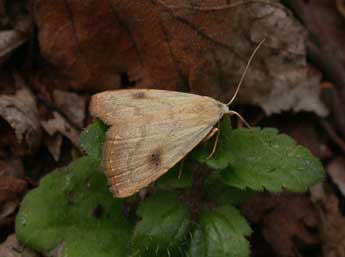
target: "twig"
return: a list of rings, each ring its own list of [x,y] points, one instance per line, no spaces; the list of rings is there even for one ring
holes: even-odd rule
[[[243,5],[253,3],[261,3],[266,4],[280,8],[286,10],[281,4],[277,3],[273,3],[272,0],[249,0],[245,1],[243,0],[239,0],[229,4],[213,6],[207,6],[201,7],[203,6],[187,5],[169,5],[164,2],[164,0],[157,0],[157,2],[166,8],[171,9],[190,9],[200,11],[213,11],[229,9],[237,7],[241,5]]]
[[[330,137],[341,149],[345,154],[345,142],[342,138],[338,136],[336,132],[332,126],[328,121],[320,119],[320,123],[322,127],[326,130]]]

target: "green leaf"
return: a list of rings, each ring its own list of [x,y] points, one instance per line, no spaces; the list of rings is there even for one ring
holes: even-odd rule
[[[134,254],[131,256],[176,256],[180,253],[185,242],[190,228],[191,220],[191,216],[186,206],[178,201],[175,194],[167,192],[160,192],[150,197],[143,202],[142,202],[137,211],[137,215],[142,219],[137,224],[134,230],[133,241],[133,248]]]
[[[233,187],[224,184],[220,175],[217,171],[208,177],[205,183],[204,187],[205,187],[204,191],[207,192],[207,198],[213,202],[220,206],[228,204],[234,205],[238,205],[246,201],[250,198],[254,196],[256,192],[249,189],[240,189]]]
[[[278,134],[277,129],[264,129],[255,128],[251,129],[240,129],[232,130],[227,137],[228,147],[223,150],[222,154],[227,156],[228,162],[228,167],[221,172],[224,182],[229,185],[243,189],[247,187],[254,190],[261,190],[265,189],[276,192],[285,188],[289,190],[298,192],[307,190],[311,186],[322,180],[324,176],[324,171],[321,162],[310,153],[306,148],[296,144],[295,140],[284,134]]]
[[[27,194],[22,203],[16,219],[16,234],[18,239],[27,246],[43,253],[49,252],[59,247],[61,251],[61,256],[77,257],[84,256],[102,257],[127,256],[131,227],[122,213],[122,205],[120,200],[114,199],[108,189],[104,172],[100,170],[98,161],[91,157],[84,157],[75,161],[65,168],[52,172],[41,180],[40,186]]]
[[[88,155],[93,157],[94,158],[99,161],[101,161],[103,156],[103,147],[105,140],[105,135],[108,128],[109,127],[102,122],[98,120],[97,121],[90,125],[81,133],[80,138],[80,143],[81,147],[85,150]]]
[[[199,225],[193,233],[190,247],[189,256],[192,257],[249,257],[249,243],[245,237],[248,237],[251,233],[251,229],[245,219],[236,208],[226,205],[210,211],[206,211],[201,214]]]
[[[192,174],[189,168],[189,164],[186,160],[185,163],[182,168],[182,171],[181,168],[181,162],[176,165],[160,178],[159,179],[155,184],[156,188],[165,190],[176,189],[183,189],[190,188],[192,185]]]

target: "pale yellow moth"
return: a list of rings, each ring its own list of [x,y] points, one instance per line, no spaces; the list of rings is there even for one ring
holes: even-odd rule
[[[225,114],[233,114],[243,118],[237,113],[228,109],[235,98],[253,57],[264,41],[264,39],[253,52],[250,58],[234,95],[227,105],[212,98],[193,94],[172,91],[149,89],[136,89],[107,91],[94,95],[91,100],[90,107],[91,114],[111,126],[107,132],[104,148],[104,165],[112,193],[116,197],[126,197],[132,195],[156,180],[180,161],[194,148],[202,141],[214,134],[216,125]],[[214,148],[211,154],[215,152]]]

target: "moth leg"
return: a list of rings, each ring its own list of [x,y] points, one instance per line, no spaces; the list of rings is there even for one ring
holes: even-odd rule
[[[207,158],[207,160],[211,159],[215,153],[217,148],[218,143],[220,134],[220,123],[218,123],[217,127],[213,129],[209,135],[212,137],[216,132],[216,138],[211,152]],[[207,138],[210,138],[208,135]]]
[[[185,159],[184,157],[181,161],[180,167],[179,170],[178,179],[180,179],[181,178],[183,169]]]
[[[207,141],[211,138],[218,132],[219,129],[220,128],[216,127],[212,129],[202,141],[202,143],[206,142]]]

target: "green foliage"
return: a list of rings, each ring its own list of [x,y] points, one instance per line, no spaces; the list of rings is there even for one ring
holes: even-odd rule
[[[193,232],[190,249],[190,257],[245,257],[249,256],[249,243],[245,237],[251,235],[251,229],[245,219],[236,208],[225,205],[212,210],[201,213],[199,225],[195,231]]]
[[[279,134],[277,130],[271,128],[261,129],[257,128],[247,129],[232,129],[228,124],[228,120],[224,119],[221,124],[221,131],[220,142],[215,155],[213,159],[209,160],[205,158],[211,150],[209,143],[198,149],[194,156],[198,161],[205,162],[209,166],[216,169],[221,169],[221,174],[225,184],[243,189],[248,188],[259,191],[266,189],[273,192],[278,192],[285,188],[289,190],[298,192],[305,191],[312,185],[323,179],[324,175],[324,171],[321,162],[311,154],[309,150],[300,145],[297,145],[293,139],[284,134]]]
[[[222,182],[222,178],[219,173],[214,173],[209,176],[205,182],[204,188],[207,193],[207,199],[212,202],[220,206],[223,205],[230,204],[234,205],[238,205],[242,203],[255,195],[256,192],[249,189],[239,189],[235,187],[229,186]]]
[[[77,257],[86,256],[105,257],[126,256],[128,249],[131,227],[122,213],[122,204],[120,200],[113,199],[108,189],[105,177],[97,161],[90,157],[83,157],[63,169],[52,172],[41,180],[40,186],[27,194],[22,204],[16,219],[16,230],[17,238],[26,245],[41,252],[49,252],[60,247],[61,256]]]
[[[99,161],[103,160],[102,159],[103,153],[103,146],[105,141],[105,137],[108,126],[106,125],[102,122],[98,120],[92,124],[81,133],[80,138],[80,144],[87,154],[92,157]]]
[[[67,167],[53,172],[42,179],[39,187],[26,195],[18,214],[16,224],[17,237],[26,245],[39,251],[46,253],[58,248],[63,256],[77,257],[84,256],[105,257],[109,256],[130,257],[168,257],[172,256],[207,257],[249,257],[249,244],[246,238],[251,235],[251,230],[245,219],[235,206],[249,198],[257,191],[265,189],[276,192],[284,188],[294,191],[304,191],[322,179],[324,174],[321,164],[308,150],[298,145],[289,137],[279,133],[274,129],[232,129],[228,118],[221,121],[221,132],[216,153],[211,160],[207,160],[215,139],[202,144],[190,154],[184,165],[180,178],[180,163],[156,182],[154,190],[143,201],[138,197],[132,197],[125,202],[113,198],[108,189],[104,173],[100,166],[107,127],[98,121],[88,127],[81,135],[81,145],[89,156],[75,161]],[[197,165],[204,173],[193,173]],[[129,210],[128,216],[124,216],[124,210]],[[210,168],[215,172],[205,172]]]
[[[229,165],[221,173],[226,184],[240,188],[250,188],[254,190],[261,190],[265,189],[275,192],[280,191],[284,188],[292,191],[296,191],[300,192],[305,191],[312,185],[323,179],[324,173],[323,168],[319,160],[312,155],[309,150],[295,143],[295,141],[286,135],[281,134],[275,129],[258,129],[236,129],[231,132],[228,139],[231,144],[225,151],[228,157]]]
[[[170,171],[159,179],[156,184],[156,187],[163,190],[174,189],[186,189],[191,187],[192,185],[192,174],[190,170],[189,163],[185,162],[182,168],[181,163],[179,163],[173,167]]]
[[[138,208],[137,214],[141,219],[135,226],[133,238],[133,246],[134,256],[155,256],[168,255],[177,256],[187,237],[191,222],[191,216],[187,206],[178,201],[176,195],[172,193],[162,191],[150,197],[141,203]]]

